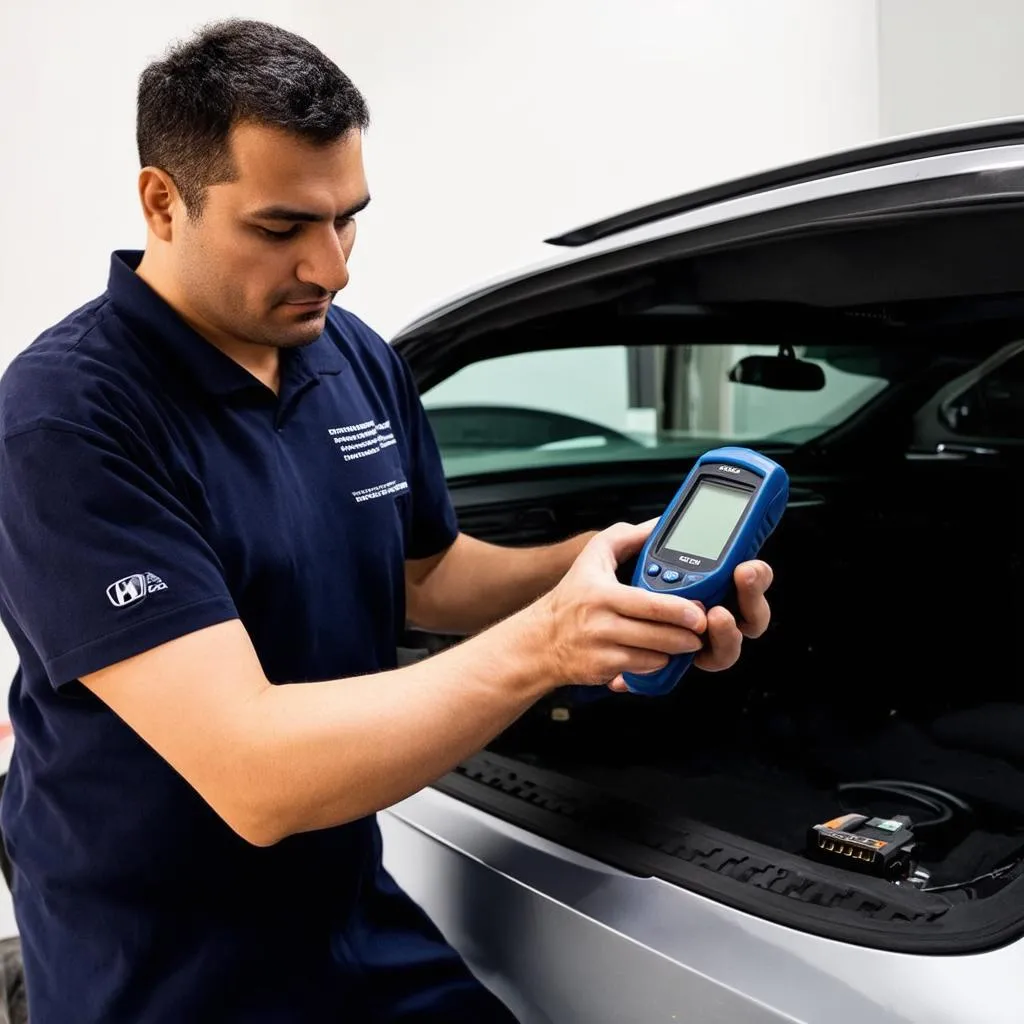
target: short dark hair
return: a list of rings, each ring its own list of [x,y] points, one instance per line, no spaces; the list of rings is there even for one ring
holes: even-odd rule
[[[328,144],[370,123],[366,101],[347,76],[313,44],[296,34],[260,21],[231,19],[207,25],[189,40],[172,47],[163,58],[144,68],[138,83],[136,138],[141,166],[157,166],[172,177],[191,218],[200,217],[207,186],[232,180],[236,171],[230,159],[229,138],[233,126],[246,122],[280,127],[314,144]]]

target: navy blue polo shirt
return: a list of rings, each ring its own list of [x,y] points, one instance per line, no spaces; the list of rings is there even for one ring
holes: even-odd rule
[[[393,668],[405,613],[403,562],[437,553],[453,541],[457,529],[434,442],[410,375],[397,353],[353,315],[332,306],[324,333],[308,346],[282,351],[279,396],[195,333],[134,272],[142,253],[114,253],[107,291],[43,334],[13,361],[0,383],[0,614],[21,660],[9,701],[16,742],[0,820],[16,873],[14,893],[33,1024],[156,1024],[510,1020],[381,867],[381,841],[375,818],[287,838],[269,849],[252,846],[236,835],[167,763],[77,681],[79,677],[197,629],[238,617],[249,632],[266,676],[274,683],[333,679]]]

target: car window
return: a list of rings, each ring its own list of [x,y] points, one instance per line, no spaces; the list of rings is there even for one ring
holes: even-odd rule
[[[793,349],[793,355],[820,368],[822,380],[817,390],[758,386],[748,374],[737,374],[736,367],[746,356],[778,356],[778,345],[615,346],[576,347],[502,355],[472,363],[425,391],[422,397],[449,476],[544,465],[561,465],[690,455],[721,444],[802,444],[842,421],[880,392],[888,382],[869,360],[854,361],[851,366],[829,359],[827,348]]]
[[[958,435],[995,440],[1024,440],[1024,352],[1006,360],[968,389],[944,405],[942,412],[946,425]]]

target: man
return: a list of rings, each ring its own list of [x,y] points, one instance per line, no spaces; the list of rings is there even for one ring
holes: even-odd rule
[[[115,252],[106,292],[43,334],[13,362],[0,388],[0,611],[21,658],[10,701],[18,745],[2,804],[33,1024],[386,1021],[488,1022],[512,1019],[383,870],[375,812],[427,785],[484,745],[546,692],[572,682],[622,688],[621,672],[654,670],[672,653],[697,650],[704,670],[726,669],[738,658],[742,632],[730,614],[620,585],[615,566],[639,550],[652,525],[620,525],[542,549],[504,550],[459,534],[428,424],[406,366],[385,342],[331,300],[346,284],[357,214],[370,200],[360,152],[367,107],[350,81],[310,43],[263,23],[227,22],[209,28],[142,73],[138,96],[139,196],[148,231],[145,253]],[[407,619],[425,628],[478,635],[422,663],[396,670],[396,637]],[[767,627],[770,568],[756,561],[737,571],[743,631],[755,637]]]

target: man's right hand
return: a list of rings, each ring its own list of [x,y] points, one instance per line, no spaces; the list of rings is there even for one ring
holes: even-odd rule
[[[657,671],[667,663],[670,655],[700,651],[708,621],[701,605],[673,595],[653,593],[619,582],[615,573],[619,565],[640,551],[658,520],[637,525],[618,523],[591,538],[560,583],[528,609],[532,637],[537,641],[543,672],[556,687],[569,684],[620,685],[622,672],[645,673]]]

